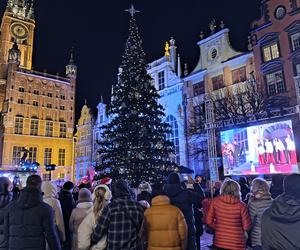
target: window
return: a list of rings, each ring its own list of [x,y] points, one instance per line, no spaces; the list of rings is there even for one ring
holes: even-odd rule
[[[60,110],[65,110],[65,107],[64,106],[60,106]]]
[[[65,173],[60,173],[59,175],[59,179],[65,179]]]
[[[29,154],[28,161],[31,163],[35,163],[37,160],[37,147],[30,147],[29,150]]]
[[[300,49],[300,33],[297,33],[291,36],[292,46],[293,51]]]
[[[15,120],[15,134],[23,134],[23,117],[16,117]]]
[[[22,99],[18,99],[18,103],[20,104],[24,104],[24,100]]]
[[[175,158],[171,160],[173,160],[178,164],[180,164],[179,139],[178,124],[175,118],[175,117],[170,115],[170,116],[167,117],[166,122],[170,125],[171,129],[171,132],[166,135],[167,140],[168,140],[172,143],[173,143],[175,151]]]
[[[296,75],[299,76],[300,76],[300,64],[298,64],[295,66],[296,70]]]
[[[274,43],[273,43],[263,47],[263,56],[264,62],[267,62],[277,58],[279,58],[280,54],[279,56],[279,52],[278,43],[276,42]]]
[[[19,92],[25,92],[25,91],[24,87],[19,87]]]
[[[38,95],[39,95],[39,91],[37,90],[35,90],[34,89],[33,94]]]
[[[45,106],[48,108],[52,108],[52,104],[49,103]]]
[[[64,95],[60,95],[60,99],[65,100],[65,96]]]
[[[270,96],[285,92],[285,85],[284,81],[283,72],[282,71],[279,71],[269,74],[266,75],[266,81],[268,88],[268,92]]]
[[[246,67],[243,67],[236,69],[232,71],[233,84],[246,81]]]
[[[44,155],[44,165],[50,165],[51,163],[52,153],[52,149],[50,148],[45,148]]]
[[[100,123],[103,123],[104,119],[104,115],[101,114],[100,117]]]
[[[30,131],[30,135],[37,136],[38,134],[38,129],[39,121],[36,119],[32,119],[31,122]]]
[[[46,131],[45,136],[52,137],[53,135],[53,122],[51,121],[46,121]]]
[[[60,138],[66,138],[67,127],[66,123],[60,123]]]
[[[38,102],[37,101],[33,101],[33,106],[38,106]]]
[[[65,149],[59,149],[58,164],[58,166],[65,166]]]
[[[223,75],[218,75],[220,76],[213,77],[212,80],[213,90],[217,90],[225,87],[223,77]]]
[[[17,165],[20,164],[22,152],[22,148],[24,147],[18,146],[14,146],[13,148],[12,163],[13,165]]]
[[[52,93],[48,93],[47,96],[49,97],[53,97],[53,94]]]
[[[194,97],[198,96],[202,94],[205,94],[205,87],[204,82],[200,82],[193,85],[193,93]]]
[[[162,71],[158,73],[158,86],[159,90],[161,90],[165,88],[165,75],[164,71]]]

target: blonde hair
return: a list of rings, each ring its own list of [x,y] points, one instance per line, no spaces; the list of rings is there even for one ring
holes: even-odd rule
[[[262,195],[270,195],[270,191],[269,193],[270,187],[266,180],[265,180],[261,178],[256,178],[252,181],[251,186],[251,192],[255,195],[259,193]]]
[[[93,210],[94,214],[96,218],[100,215],[100,213],[104,207],[107,203],[106,198],[105,200],[105,195],[107,191],[104,187],[98,187],[94,192],[93,205],[94,203]]]
[[[221,195],[229,195],[234,197],[240,200],[241,198],[240,185],[236,181],[229,179],[225,181],[224,182],[221,187],[220,192]]]

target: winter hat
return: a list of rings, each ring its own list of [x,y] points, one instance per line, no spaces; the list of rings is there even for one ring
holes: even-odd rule
[[[92,196],[91,192],[87,189],[86,188],[82,188],[81,190],[80,188],[78,199],[79,202],[90,202],[92,201],[91,196]]]
[[[100,185],[104,185],[102,184],[107,185],[111,184],[112,180],[111,178],[107,177],[104,178],[100,180]]]
[[[138,187],[138,188],[140,191],[141,192],[145,191],[146,192],[151,193],[152,191],[152,189],[150,183],[146,182],[147,181],[142,181]]]
[[[286,177],[285,176],[284,183],[284,191],[286,194],[291,196],[295,198],[296,199],[300,199],[300,174],[292,174]]]
[[[58,193],[57,189],[57,185],[54,183],[50,181],[43,181],[42,186],[41,188],[43,193],[44,193],[44,197],[56,197],[57,193]]]
[[[64,183],[63,188],[65,190],[69,191],[73,189],[74,188],[74,184],[70,181],[68,181]]]
[[[127,182],[128,181],[123,180],[118,180],[113,186],[113,188],[112,192],[114,197],[119,197],[126,196],[130,197],[131,195],[130,188]]]
[[[150,204],[145,200],[141,200],[140,202],[139,200],[139,204],[145,209],[150,208]]]
[[[104,197],[106,201],[110,201],[112,197],[111,191],[110,190],[107,185],[100,185],[96,186],[93,192],[92,197],[93,202],[95,199],[95,193],[97,189],[102,188],[106,190]]]
[[[169,184],[180,184],[181,182],[181,176],[177,173],[174,172],[174,173],[169,174],[167,182]]]

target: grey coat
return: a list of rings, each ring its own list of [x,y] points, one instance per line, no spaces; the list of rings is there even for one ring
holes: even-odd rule
[[[262,245],[261,240],[261,218],[264,211],[271,206],[272,202],[272,200],[271,196],[267,196],[259,199],[256,199],[250,202],[248,206],[251,219],[252,223],[252,227],[250,235],[251,239],[251,243],[252,247],[256,246],[260,246]]]

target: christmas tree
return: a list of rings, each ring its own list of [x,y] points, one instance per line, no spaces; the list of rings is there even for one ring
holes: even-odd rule
[[[133,186],[137,186],[143,180],[152,183],[162,181],[172,168],[173,164],[170,159],[173,152],[173,146],[166,138],[166,134],[171,132],[168,124],[163,122],[164,116],[164,111],[162,106],[158,102],[159,96],[152,82],[152,78],[147,74],[146,65],[145,54],[142,47],[142,43],[134,15],[137,11],[132,7],[130,10],[131,15],[129,33],[122,61],[118,83],[113,88],[112,100],[111,104],[108,108],[108,115],[112,119],[107,125],[103,126],[102,140],[99,142],[100,146],[99,153],[102,159],[101,164],[95,168],[103,174],[108,168],[110,170],[107,175],[113,178],[118,179],[122,178],[128,180]]]

